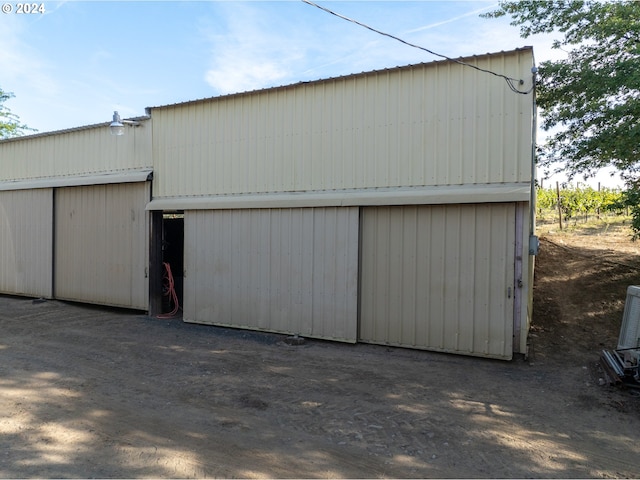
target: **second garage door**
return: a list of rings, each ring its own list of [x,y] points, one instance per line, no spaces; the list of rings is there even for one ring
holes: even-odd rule
[[[375,207],[364,208],[362,222],[362,253],[360,341],[498,358],[511,358],[513,341],[514,297],[515,205],[510,204]]]

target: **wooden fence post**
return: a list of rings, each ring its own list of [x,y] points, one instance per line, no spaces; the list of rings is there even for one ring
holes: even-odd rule
[[[561,231],[563,229],[562,220],[561,198],[560,196],[559,183],[560,182],[556,181],[557,205],[557,206],[559,217],[559,227]]]

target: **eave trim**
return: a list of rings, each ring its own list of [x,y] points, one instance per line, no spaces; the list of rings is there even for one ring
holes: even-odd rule
[[[511,183],[505,184],[467,185],[407,188],[403,189],[369,189],[317,192],[271,193],[243,195],[235,195],[159,198],[153,200],[146,206],[146,210],[191,210],[275,208],[331,207],[399,205],[485,203],[514,202],[529,201],[531,185],[527,183]]]
[[[152,180],[153,176],[153,169],[142,169],[140,170],[132,170],[99,174],[84,175],[57,177],[53,177],[0,182],[0,191],[64,187],[111,184],[120,183],[127,183],[144,182]]]

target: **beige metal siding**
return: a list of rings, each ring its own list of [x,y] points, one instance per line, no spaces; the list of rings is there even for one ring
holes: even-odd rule
[[[156,164],[154,198],[278,192],[301,192],[371,188],[531,182],[531,152],[532,96],[512,93],[503,79],[450,62],[425,64],[340,78],[153,109],[153,146]],[[525,80],[523,89],[531,87],[532,51],[524,50],[467,59],[469,63]]]
[[[515,340],[520,342],[520,347],[519,351],[522,353],[528,353],[529,330],[531,325],[533,314],[534,270],[535,272],[535,256],[530,254],[529,249],[529,239],[530,231],[526,226],[523,230],[523,248],[522,253],[523,261],[522,284],[522,301],[523,307],[521,313],[521,326],[520,339]],[[527,215],[531,208],[530,204],[523,204],[523,209],[526,209]],[[535,236],[535,215],[531,218],[534,220],[533,233]]]
[[[53,220],[52,189],[0,191],[0,292],[5,293],[49,298],[52,294],[52,254]]]
[[[148,217],[144,207],[149,200],[150,182],[62,188],[55,191],[55,298],[140,309],[148,309]]]
[[[364,208],[362,213],[361,314],[359,337],[361,341],[499,358],[512,358],[513,326],[515,204],[487,204],[480,205],[381,207]]]
[[[355,342],[357,326],[358,236],[358,208],[309,208],[305,209],[264,209],[193,211],[185,211],[185,258],[184,317],[186,321],[294,334],[312,337]]]
[[[66,131],[44,135],[29,136],[10,141],[0,142],[0,182],[5,181],[63,177],[147,168],[152,167],[151,146],[151,123],[145,120],[140,127],[128,128],[125,135],[111,137],[108,126],[103,126]]]

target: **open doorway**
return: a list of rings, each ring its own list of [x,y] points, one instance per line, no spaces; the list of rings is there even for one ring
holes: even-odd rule
[[[182,311],[184,276],[184,211],[162,211],[154,213],[152,220],[151,271],[151,289],[150,314],[154,316],[173,317],[181,317]]]

